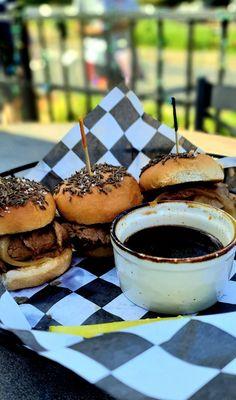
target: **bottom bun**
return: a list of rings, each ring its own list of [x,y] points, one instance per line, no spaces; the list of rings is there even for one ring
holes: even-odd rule
[[[84,256],[91,257],[95,257],[100,258],[104,257],[109,257],[113,256],[113,250],[111,246],[102,246],[95,249],[89,250],[88,250],[83,253]]]
[[[52,280],[57,277],[63,274],[69,267],[71,263],[72,255],[72,251],[70,248],[66,248],[60,255],[50,259],[47,259],[44,263],[40,265],[17,269],[8,271],[2,275],[2,281],[5,286],[7,290],[16,290],[25,288],[34,287],[45,283]]]

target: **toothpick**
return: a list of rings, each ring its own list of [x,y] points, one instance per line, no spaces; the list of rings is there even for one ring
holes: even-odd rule
[[[173,113],[174,125],[175,134],[176,148],[176,153],[179,154],[179,142],[178,127],[178,123],[176,109],[176,102],[175,97],[171,97],[171,101]]]
[[[84,128],[83,118],[79,118],[80,131],[81,135],[83,149],[85,154],[86,164],[89,175],[92,176],[93,174],[91,169],[91,165],[89,156],[87,142],[85,133]]]

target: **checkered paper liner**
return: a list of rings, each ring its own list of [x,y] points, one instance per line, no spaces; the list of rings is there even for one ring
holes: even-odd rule
[[[133,304],[122,294],[112,259],[104,260],[82,259],[75,255],[70,269],[62,276],[50,283],[34,288],[9,293],[2,287],[0,291],[0,318],[3,330],[11,331],[14,338],[40,354],[64,365],[92,383],[103,389],[118,399],[174,399],[205,398],[209,391],[218,390],[223,381],[236,388],[236,380],[234,376],[234,347],[236,333],[234,329],[236,314],[236,274],[228,283],[225,293],[217,304],[204,313],[212,316],[201,316],[175,321],[148,325],[101,336],[88,340],[76,337],[45,332],[52,325],[80,325],[155,317],[157,315]],[[144,113],[142,106],[135,94],[122,84],[112,90],[85,119],[86,134],[92,163],[107,162],[116,165],[123,165],[137,178],[142,167],[157,154],[175,152],[175,135],[173,130]],[[84,166],[85,162],[78,124],[66,135],[27,176],[43,183],[52,189],[59,182]],[[180,137],[180,151],[201,151],[183,137]],[[222,159],[227,167],[235,165],[235,160]],[[227,347],[226,356],[223,350],[219,351],[220,345]]]
[[[161,124],[155,119],[144,113],[143,107],[136,95],[122,84],[113,89],[100,103],[93,111],[88,114],[84,121],[91,163],[101,163],[105,162],[115,165],[122,165],[126,167],[131,174],[138,178],[141,168],[152,158],[159,154],[175,152],[175,134],[173,130],[165,124]],[[85,166],[85,158],[80,135],[79,124],[76,124],[65,136],[28,175],[28,178],[40,181],[47,186],[52,188],[63,179]],[[192,149],[201,152],[201,150],[195,146],[182,136],[180,140],[179,152],[184,152]]]
[[[91,339],[86,339],[76,336],[51,333],[34,330],[28,330],[27,326],[21,330],[8,328],[7,334],[18,343],[31,349],[39,354],[64,366],[111,395],[114,399],[125,400],[148,400],[159,399],[176,400],[235,399],[236,379],[236,312],[224,314],[201,316],[196,316],[169,321],[164,321],[126,329],[118,332],[97,336]],[[11,303],[12,297],[8,299],[9,293],[4,293],[4,301]],[[2,325],[2,333],[7,328]],[[9,306],[14,308],[16,303]]]

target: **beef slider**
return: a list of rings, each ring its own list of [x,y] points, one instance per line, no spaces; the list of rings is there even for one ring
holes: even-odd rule
[[[222,167],[211,157],[205,154],[196,154],[188,153],[164,155],[150,161],[148,165],[143,168],[140,175],[140,186],[142,191],[145,195],[152,194],[153,198],[149,200],[161,201],[166,200],[188,200],[195,201],[211,205],[222,209],[235,217],[236,215],[236,197],[229,192],[226,184],[223,183],[224,175]]]
[[[110,241],[110,225],[113,219],[121,212],[131,207],[141,203],[142,197],[139,186],[136,180],[128,173],[124,167],[119,167],[106,164],[97,164],[92,167],[93,176],[89,176],[86,167],[61,183],[55,190],[54,197],[60,214],[66,222],[65,226],[77,251],[82,255],[94,257],[106,257],[112,255],[112,249]]]
[[[68,236],[66,230],[54,221],[56,208],[54,200],[49,191],[39,183],[34,182],[27,179],[11,177],[12,178],[0,178],[0,266],[2,282],[10,290],[15,290],[39,285],[51,280],[59,276],[69,268],[72,255],[72,251],[68,241]]]

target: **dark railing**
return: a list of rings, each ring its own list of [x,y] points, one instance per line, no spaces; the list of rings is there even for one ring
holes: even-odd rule
[[[36,120],[38,116],[37,94],[40,89],[44,90],[50,120],[54,121],[53,90],[63,91],[68,120],[74,118],[72,103],[72,93],[80,93],[86,96],[85,108],[86,113],[92,108],[92,96],[97,95],[102,95],[106,94],[106,89],[100,89],[91,85],[89,79],[84,54],[85,26],[91,20],[98,19],[104,22],[105,29],[102,35],[106,42],[106,72],[109,89],[115,82],[111,68],[113,56],[111,45],[112,27],[119,21],[126,21],[130,36],[131,64],[133,73],[129,84],[131,88],[135,90],[141,99],[150,99],[156,103],[156,115],[162,120],[163,114],[163,105],[169,95],[181,95],[178,103],[184,107],[184,128],[190,128],[190,113],[194,103],[195,86],[194,71],[195,32],[197,25],[211,22],[215,22],[220,25],[219,55],[218,60],[217,83],[223,83],[226,71],[225,64],[229,23],[236,21],[236,13],[231,13],[224,11],[206,10],[202,12],[188,13],[170,10],[160,10],[149,12],[128,13],[123,14],[119,13],[93,14],[86,14],[78,13],[74,7],[41,7],[29,8],[8,16],[13,25],[18,26],[18,40],[24,45],[19,48],[20,61],[23,72],[20,77],[11,78],[11,84],[19,84],[21,89],[25,108],[24,118],[30,120]],[[67,64],[62,65],[62,77],[60,83],[55,83],[52,78],[52,67],[48,62],[47,52],[51,44],[47,42],[45,31],[45,24],[48,20],[53,21],[56,28],[60,39],[59,50],[61,58],[66,49],[68,20],[78,20],[80,31],[78,41],[80,47],[82,84],[71,83]],[[177,21],[186,25],[187,29],[185,72],[185,83],[181,86],[165,88],[163,82],[165,67],[164,52],[165,48],[164,27],[167,20]],[[154,86],[149,90],[138,90],[137,86],[138,80],[137,67],[138,53],[135,40],[135,27],[140,20],[155,20],[157,25],[157,39],[155,76],[153,80]],[[37,28],[37,35],[41,53],[44,64],[43,75],[40,81],[36,81],[30,68],[30,37],[29,24],[33,20]],[[4,76],[0,82],[0,88],[10,84]],[[2,15],[2,19],[7,17]]]

